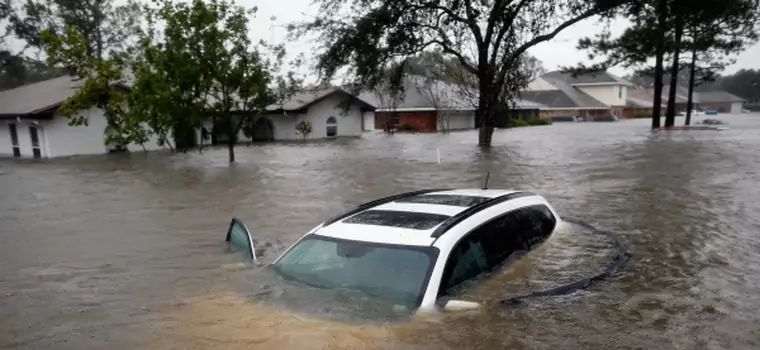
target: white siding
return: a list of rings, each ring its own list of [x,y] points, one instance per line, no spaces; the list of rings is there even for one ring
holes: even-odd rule
[[[530,91],[536,91],[553,90],[557,90],[557,88],[553,85],[545,80],[539,77],[540,78],[537,78],[529,84],[527,90]]]
[[[105,143],[105,132],[107,123],[102,110],[95,108],[80,112],[84,116],[88,117],[88,126],[68,126],[69,119],[56,114],[51,120],[40,120],[37,126],[41,153],[43,158],[48,157],[61,157],[77,155],[91,155],[108,153]],[[13,121],[17,126],[21,157],[33,157],[29,127],[33,123],[28,120],[23,120],[19,123]],[[8,125],[10,121],[0,122],[0,155],[12,155],[11,141]],[[164,148],[157,145],[158,138],[153,134],[149,141],[144,144],[146,150],[150,151]],[[129,144],[127,149],[135,153],[144,149],[139,145]]]
[[[444,125],[441,124],[447,124],[449,130],[458,130],[475,129],[475,115],[473,111],[440,111],[441,115],[438,121],[438,130],[443,130]]]
[[[375,129],[375,115],[374,111],[366,111],[368,112],[364,112],[363,118],[363,130],[366,131],[371,131]]]
[[[627,94],[627,87],[622,85],[601,85],[597,86],[577,86],[577,88],[603,103],[612,106],[623,106],[626,104]]]
[[[337,124],[337,136],[359,136],[363,133],[361,124],[363,116],[360,108],[358,104],[353,105],[350,110],[345,111],[337,105],[343,100],[337,96],[332,96],[310,107],[306,114],[300,114],[288,113],[285,115],[280,114],[267,116],[273,123],[275,140],[297,140],[301,138],[295,129],[296,124],[303,120],[307,120],[311,122],[312,126],[312,131],[308,138],[311,139],[317,139],[326,138],[326,122],[329,117],[335,117]]]
[[[88,126],[68,126],[69,119],[58,115],[54,116],[52,120],[45,122],[44,126],[48,144],[51,146],[47,157],[58,157],[76,155],[86,155],[107,153],[107,149],[105,145],[105,132],[107,125],[102,110],[94,108],[88,110],[82,111],[80,115],[88,117]]]
[[[12,156],[12,145],[9,127],[9,121],[0,121],[0,156]]]
[[[731,113],[742,113],[743,109],[743,103],[741,102],[735,102],[731,104]]]

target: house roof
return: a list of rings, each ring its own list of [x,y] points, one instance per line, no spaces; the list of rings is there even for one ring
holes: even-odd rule
[[[394,105],[389,96],[377,91],[365,91],[359,94],[359,98],[374,106],[378,109],[412,110],[435,109],[475,110],[477,105],[476,97],[478,92],[475,88],[465,88],[442,81],[432,81],[420,76],[410,75],[405,77],[403,84],[404,91],[403,96]],[[518,100],[514,101],[516,109],[538,109],[544,106],[534,101]]]
[[[725,91],[715,91],[711,92],[703,92],[695,93],[698,97],[700,103],[721,102],[745,102],[746,100],[742,98]]]
[[[0,115],[19,115],[32,114],[47,110],[57,106],[73,95],[82,85],[84,80],[75,80],[69,75],[64,76],[22,86],[12,89],[0,91]]]
[[[693,101],[695,104],[702,103],[729,102],[744,102],[745,100],[739,97],[724,91],[700,92],[693,92]],[[627,105],[634,107],[651,107],[654,96],[654,89],[649,88],[645,89],[628,89]],[[688,103],[688,89],[681,87],[677,87],[676,92],[676,103],[683,104]],[[669,85],[664,85],[662,95],[662,105],[666,106],[668,101],[669,93]]]
[[[631,83],[615,75],[605,71],[579,75],[574,77],[569,73],[564,73],[560,71],[553,71],[540,76],[545,80],[554,80],[552,81],[560,80],[572,86],[583,85],[601,85],[605,84],[614,85],[619,85],[634,86]]]
[[[560,78],[555,79],[551,77],[543,79],[555,86],[558,90],[520,91],[520,97],[538,103],[550,108],[570,108],[574,107],[583,108],[605,108],[609,106],[599,101],[582,91],[572,86]]]
[[[275,111],[279,110],[290,111],[303,111],[307,109],[311,106],[323,100],[335,95],[341,95],[345,97],[347,102],[356,102],[366,108],[372,108],[376,107],[372,103],[365,100],[360,97],[357,97],[340,88],[334,87],[328,87],[330,88],[310,89],[305,89],[296,92],[282,104],[273,104],[267,107],[267,111]]]

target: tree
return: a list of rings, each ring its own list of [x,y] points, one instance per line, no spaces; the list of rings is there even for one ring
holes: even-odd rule
[[[295,128],[298,134],[301,135],[303,141],[305,142],[309,135],[311,134],[312,130],[312,124],[310,121],[306,120],[301,120],[300,122],[296,124]]]
[[[42,34],[45,29],[57,35],[63,35],[68,28],[73,26],[83,36],[86,47],[85,55],[101,58],[115,52],[123,52],[139,31],[139,21],[142,17],[140,4],[133,0],[127,0],[123,5],[115,5],[116,0],[93,0],[89,1],[73,0],[27,0],[22,7],[24,14],[15,14],[9,17],[10,25],[17,37],[25,41],[28,47],[43,49],[45,45]]]
[[[742,45],[736,45],[756,35],[756,29],[752,29],[757,22],[757,6],[754,0],[701,0],[697,2],[681,0],[637,0],[629,2],[623,13],[634,23],[619,38],[611,39],[608,31],[594,39],[585,38],[579,42],[579,48],[589,50],[589,58],[605,57],[604,62],[587,67],[582,65],[576,70],[593,70],[602,69],[619,64],[647,71],[650,57],[655,57],[654,78],[654,94],[652,128],[658,128],[660,122],[663,79],[665,75],[664,57],[670,53],[672,62],[670,66],[670,87],[665,127],[674,125],[675,115],[675,93],[681,68],[680,55],[682,50],[691,50],[694,63],[690,65],[697,72],[694,50],[707,52],[734,51],[741,49]],[[723,65],[713,64],[703,68],[705,81],[710,78],[710,70]],[[704,56],[714,63],[715,57],[708,55]]]
[[[227,141],[230,162],[235,162],[234,145],[243,126],[252,123],[255,116],[265,113],[267,107],[284,99],[293,91],[297,80],[292,72],[278,76],[285,54],[283,46],[254,45],[248,37],[249,16],[253,16],[256,9],[247,10],[227,0],[194,0],[186,3],[160,2],[158,8],[150,11],[149,29],[141,42],[142,52],[137,59],[137,83],[144,108],[141,118],[162,133],[179,128],[195,130],[201,128],[205,119],[211,119],[214,125],[214,132],[221,132]],[[158,36],[155,23],[163,22],[163,41],[156,42],[152,39]],[[264,49],[269,50],[269,58],[262,53]]]
[[[704,1],[703,6],[688,11],[684,33],[688,40],[686,48],[691,51],[691,61],[689,65],[688,96],[685,125],[690,125],[694,87],[702,81],[714,80],[715,73],[725,68],[732,60],[722,60],[723,57],[742,50],[748,45],[757,41],[758,5],[755,0],[738,0],[714,1]],[[701,67],[697,67],[699,59],[705,63]]]
[[[498,101],[512,101],[522,87],[512,81],[519,72],[519,62],[524,53],[533,46],[552,39],[565,29],[578,22],[596,15],[605,15],[622,4],[623,0],[485,0],[481,1],[465,0],[416,0],[404,1],[382,0],[318,0],[320,11],[316,18],[295,27],[295,34],[317,33],[324,48],[317,56],[317,67],[323,78],[331,79],[340,68],[347,67],[353,86],[373,88],[382,80],[384,70],[393,64],[432,48],[438,49],[447,57],[455,58],[464,69],[477,77],[478,91],[478,115],[480,119],[479,146],[490,147],[494,128],[494,107]],[[398,88],[401,81],[394,81],[392,87]]]
[[[134,143],[143,146],[148,139],[150,134],[137,119],[130,118],[128,102],[129,88],[124,85],[125,79],[123,74],[124,66],[123,56],[115,55],[107,59],[100,58],[88,55],[86,40],[74,26],[67,28],[63,35],[58,35],[47,29],[42,32],[42,41],[45,46],[49,65],[61,65],[75,71],[77,76],[84,80],[81,88],[58,108],[59,113],[69,118],[69,124],[73,126],[88,125],[88,117],[80,114],[84,110],[94,107],[103,110],[108,126],[114,130],[106,135],[105,144],[114,144],[124,147],[130,143]]]
[[[449,95],[447,89],[447,84],[434,78],[418,77],[420,78],[415,79],[415,88],[428,102],[434,109],[436,116],[436,120],[439,130],[446,134],[450,132],[450,119],[447,113],[442,109],[444,105],[449,99]]]

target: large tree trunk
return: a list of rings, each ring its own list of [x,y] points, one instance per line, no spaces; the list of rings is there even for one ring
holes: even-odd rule
[[[652,122],[652,129],[656,129],[660,127],[663,81],[663,74],[664,72],[663,65],[665,46],[666,27],[667,15],[667,0],[659,0],[657,9],[658,15],[658,26],[655,67],[655,79]]]
[[[696,48],[692,48],[692,54],[690,70],[690,74],[688,92],[687,108],[685,121],[685,125],[690,125],[691,117],[691,112],[693,108],[693,94],[695,83],[695,79],[696,63],[697,55]]]
[[[492,143],[492,138],[494,130],[493,115],[493,105],[494,107],[493,99],[489,91],[491,90],[488,82],[494,79],[480,79],[481,83],[480,86],[480,91],[477,116],[480,121],[478,144],[481,147],[490,147]]]
[[[675,30],[675,43],[672,68],[671,71],[671,77],[668,101],[666,114],[665,127],[671,127],[675,125],[676,103],[677,83],[678,83],[680,51],[681,40],[683,32],[683,19],[681,15],[677,16]]]
[[[235,162],[234,143],[234,141],[232,137],[231,136],[228,140],[228,146],[229,162],[231,163]]]

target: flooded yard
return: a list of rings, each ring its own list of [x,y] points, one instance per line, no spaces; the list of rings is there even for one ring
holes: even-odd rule
[[[476,131],[447,134],[367,134],[361,139],[346,139],[329,142],[237,146],[237,164],[228,165],[226,148],[207,149],[201,154],[142,153],[36,161],[0,160],[0,349],[88,349],[263,348],[324,349],[328,348],[459,349],[758,349],[760,344],[760,114],[731,116],[721,115],[732,127],[726,131],[649,132],[647,119],[609,123],[570,123],[496,131],[492,150],[478,149]],[[481,186],[488,171],[490,187],[525,189],[544,195],[561,214],[583,219],[623,236],[635,256],[621,275],[569,296],[531,300],[522,306],[500,306],[495,301],[591,275],[613,257],[604,240],[576,231],[560,232],[543,246],[470,293],[472,298],[488,302],[484,312],[421,317],[391,325],[344,323],[289,313],[251,300],[251,290],[258,282],[252,268],[240,267],[223,240],[230,218],[239,217],[266,246],[265,259],[271,259],[301,235],[324,220],[359,203],[400,192],[424,188]]]

